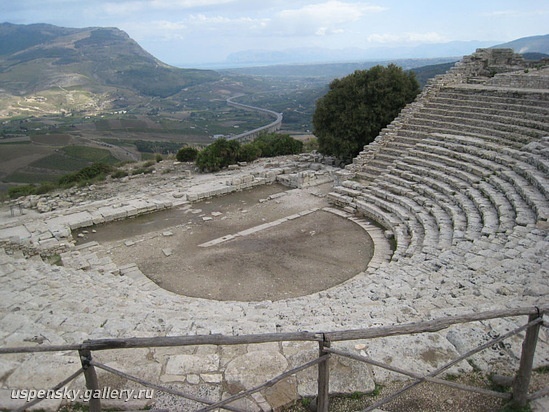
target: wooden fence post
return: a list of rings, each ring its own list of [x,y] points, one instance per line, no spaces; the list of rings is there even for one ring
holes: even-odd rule
[[[79,350],[79,354],[83,369],[86,382],[86,387],[90,395],[89,401],[89,412],[101,412],[101,405],[99,396],[100,392],[97,376],[94,366],[90,364],[92,358],[91,355],[91,350],[83,349]]]
[[[329,363],[328,365],[329,357],[325,361],[318,364],[318,383],[317,406],[316,412],[328,412],[329,402]],[[325,356],[324,347],[330,347],[330,341],[323,340],[319,342],[319,356]]]
[[[513,398],[512,402],[515,406],[522,407],[526,406],[528,399],[528,392],[532,369],[536,346],[538,339],[539,332],[542,322],[540,322],[526,329],[526,334],[522,346],[522,350],[519,369],[513,383]],[[539,314],[530,315],[528,321],[531,322],[543,316]]]

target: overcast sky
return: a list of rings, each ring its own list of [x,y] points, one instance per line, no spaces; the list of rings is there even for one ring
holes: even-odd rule
[[[358,47],[364,49],[374,47],[475,40],[503,42],[522,37],[549,33],[549,0],[379,0],[365,1],[343,0],[79,0],[0,0],[0,20],[16,24],[47,23],[68,27],[82,27],[99,26],[117,27],[125,31],[150,53],[164,62],[180,66],[223,61],[229,53],[250,49],[281,50],[298,47],[321,47],[335,49]]]

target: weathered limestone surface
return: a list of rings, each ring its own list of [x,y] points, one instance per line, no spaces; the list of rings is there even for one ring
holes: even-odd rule
[[[79,194],[79,202],[50,203],[35,198],[27,201],[56,208],[43,213],[25,208],[25,215],[12,217],[3,209],[0,234],[6,250],[0,249],[0,341],[2,346],[24,346],[75,343],[98,338],[165,336],[223,333],[229,335],[294,331],[325,331],[384,326],[497,308],[506,308],[547,303],[549,288],[549,124],[549,90],[525,88],[515,77],[521,60],[503,53],[493,59],[499,73],[509,64],[516,74],[506,77],[483,78],[484,71],[489,69],[489,52],[482,52],[462,62],[447,75],[437,79],[339,177],[340,183],[329,196],[331,203],[344,209],[327,208],[373,232],[380,245],[394,238],[397,248],[389,261],[387,250],[381,250],[365,272],[342,284],[320,293],[285,300],[254,302],[222,302],[184,297],[165,291],[149,280],[134,264],[116,267],[99,244],[73,245],[70,229],[171,207],[241,189],[276,181],[310,184],[323,181],[333,170],[300,169],[299,162],[242,167],[234,171],[182,180],[141,177],[139,191],[115,193],[103,199],[92,189]],[[143,349],[96,352],[95,359],[134,375],[214,400],[221,400],[313,358],[319,352],[316,344],[289,342],[278,344]],[[468,350],[523,323],[526,319],[503,319],[458,326],[432,334],[342,343],[334,347],[425,374]],[[50,385],[79,367],[75,353],[0,356],[0,407],[14,408],[6,395],[9,388]],[[284,404],[298,396],[316,394],[315,369],[297,374],[238,404],[246,410],[261,411]],[[389,372],[333,357],[330,392],[372,391],[374,384],[399,377]],[[517,367],[522,335],[475,356],[474,364],[487,372],[509,372]],[[542,327],[534,366],[549,365],[549,331]],[[51,266],[32,254],[39,250],[60,253],[65,266]],[[189,402],[158,396],[157,407],[169,406],[171,410],[192,410]],[[464,361],[448,372],[468,371],[471,366]],[[384,228],[375,230],[361,215],[378,221]],[[49,376],[38,382],[30,374],[36,369]],[[132,383],[114,380],[111,384],[134,388]],[[486,110],[492,120],[471,115]],[[530,73],[532,77],[547,77],[546,72]],[[84,387],[81,378],[71,387]]]

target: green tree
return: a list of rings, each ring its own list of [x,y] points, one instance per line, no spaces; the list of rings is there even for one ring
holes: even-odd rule
[[[180,162],[191,162],[196,160],[198,154],[198,150],[193,147],[187,146],[178,150],[176,154],[176,159]]]
[[[261,150],[261,157],[271,157],[301,153],[303,149],[303,143],[293,138],[287,134],[282,134],[272,133],[270,134],[263,134],[254,140],[253,144]]]
[[[196,161],[197,167],[202,171],[207,171],[214,172],[237,162],[240,148],[240,142],[233,140],[227,140],[224,138],[220,138],[199,152]]]
[[[313,116],[314,135],[318,138],[319,151],[324,154],[334,156],[347,163],[351,162],[366,145],[372,142],[382,129],[394,119],[405,105],[413,101],[419,92],[419,85],[413,72],[406,72],[398,66],[392,64],[386,67],[379,65],[364,71],[356,71],[352,74],[343,78],[332,81],[329,92],[317,101],[315,112]]]
[[[261,156],[261,149],[252,142],[241,145],[238,156],[238,161],[243,162],[251,162],[257,159]]]

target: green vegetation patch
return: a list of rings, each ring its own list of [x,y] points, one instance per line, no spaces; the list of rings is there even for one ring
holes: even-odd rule
[[[53,146],[64,146],[69,144],[72,139],[71,135],[65,134],[47,134],[43,135],[35,135],[31,136],[31,140],[36,143],[52,145]]]
[[[166,154],[175,153],[182,147],[182,143],[176,142],[156,141],[152,141],[136,140],[134,143],[138,150],[143,153],[155,153]]]
[[[75,158],[81,159],[89,162],[93,162],[109,164],[114,164],[119,162],[108,150],[104,149],[97,148],[85,146],[67,146],[61,149],[66,155]]]
[[[207,171],[214,172],[237,162],[249,162],[255,160],[260,157],[271,157],[301,153],[303,146],[303,142],[297,140],[288,135],[272,133],[262,135],[257,138],[253,142],[242,145],[237,140],[226,140],[224,137],[219,139],[198,153],[196,160],[197,167],[202,171]]]
[[[382,129],[390,123],[408,103],[412,102],[420,91],[418,83],[413,73],[407,72],[391,63],[388,67],[376,66],[366,71],[356,71],[352,74],[342,79],[336,79],[330,83],[330,89],[327,94],[316,102],[316,108],[313,116],[314,134],[318,137],[319,151],[324,154],[334,156],[349,164],[367,144],[372,142]]]
[[[3,180],[7,182],[20,183],[24,183],[37,184],[48,181],[53,182],[57,181],[62,174],[63,173],[53,173],[49,174],[39,173],[25,172],[17,171],[5,177]]]
[[[99,179],[113,171],[112,167],[106,164],[102,163],[95,163],[90,166],[85,167],[77,172],[69,174],[62,176],[59,180],[59,185],[66,186],[74,184],[80,184],[91,181],[95,179]]]
[[[82,159],[69,157],[59,153],[55,153],[31,163],[29,166],[36,168],[56,170],[67,171],[72,171],[77,170],[82,167]]]

